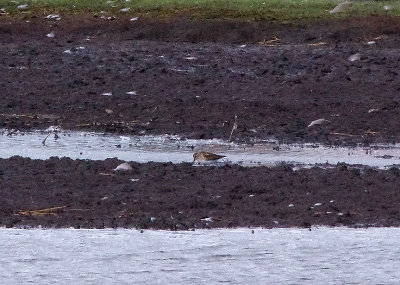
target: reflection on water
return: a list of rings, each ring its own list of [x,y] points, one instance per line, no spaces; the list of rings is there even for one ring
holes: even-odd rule
[[[367,148],[361,147],[352,148],[334,147],[312,144],[295,145],[279,144],[275,142],[260,142],[249,145],[230,143],[218,139],[204,140],[181,139],[177,136],[115,136],[89,132],[62,131],[58,133],[58,139],[54,139],[53,134],[48,137],[45,147],[42,143],[47,134],[43,132],[31,132],[9,135],[3,130],[0,134],[0,158],[6,158],[16,155],[38,159],[46,159],[52,156],[97,160],[116,157],[122,160],[129,161],[146,162],[150,161],[161,162],[171,162],[176,163],[193,161],[193,153],[199,151],[208,151],[223,154],[227,156],[224,162],[238,163],[245,166],[272,165],[282,162],[287,162],[304,165],[323,164],[335,164],[341,162],[349,164],[358,164],[379,167],[388,167],[395,164],[400,164],[400,145],[375,145]]]
[[[213,284],[225,282],[235,284],[396,284],[400,278],[400,228],[381,228],[359,229],[321,227],[311,229],[255,229],[253,234],[250,229],[231,229],[199,230],[191,232],[147,231],[142,232],[135,230],[79,230],[71,229],[51,230],[33,229],[29,230],[0,228],[0,279],[5,284],[52,284],[57,283],[94,284]]]

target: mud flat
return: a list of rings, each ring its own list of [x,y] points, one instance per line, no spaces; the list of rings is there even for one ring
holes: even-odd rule
[[[215,227],[282,227],[319,225],[380,226],[400,226],[399,169],[395,165],[398,159],[400,100],[399,54],[400,38],[400,19],[388,16],[352,17],[340,20],[318,21],[289,25],[266,22],[249,22],[238,20],[196,20],[183,18],[153,19],[142,17],[135,21],[124,15],[114,20],[106,20],[89,14],[63,15],[60,21],[30,16],[0,17],[0,127],[8,130],[5,135],[17,141],[2,146],[0,165],[0,224],[10,227],[36,226],[89,228],[120,227],[167,229],[185,229]],[[50,126],[60,126],[65,130],[102,132],[127,137],[170,134],[187,140],[191,139],[228,141],[232,133],[232,144],[247,144],[272,138],[279,144],[307,143],[328,146],[357,146],[360,153],[345,160],[332,161],[329,167],[313,167],[315,158],[307,170],[292,164],[290,151],[284,164],[272,168],[263,166],[250,168],[231,163],[214,166],[195,167],[188,161],[196,147],[175,150],[176,160],[167,157],[164,162],[148,162],[129,157],[130,149],[119,142],[105,140],[115,152],[128,157],[111,158],[107,155],[91,161],[89,146],[83,151],[73,150],[75,156],[59,153],[68,141],[67,136],[55,141],[50,137],[45,146],[37,141],[39,152],[46,150],[75,158],[34,157],[42,160],[12,156],[23,148],[29,153],[29,144],[24,147],[20,132],[44,129]],[[394,147],[375,155],[367,154],[376,144],[389,143]],[[112,171],[123,160],[130,162],[134,170],[124,173]],[[351,160],[355,157],[375,160],[382,169],[370,168],[366,162]],[[280,151],[273,149],[263,154],[269,158]],[[356,167],[337,162],[362,165]],[[234,149],[226,149],[234,157]]]
[[[358,227],[375,226],[400,226],[400,214],[398,207],[400,200],[400,172],[397,167],[388,170],[364,169],[352,169],[343,164],[330,169],[316,168],[295,170],[289,165],[274,167],[243,167],[236,165],[230,165],[214,167],[195,167],[189,163],[176,164],[168,163],[148,163],[142,164],[131,162],[132,171],[122,172],[111,171],[122,162],[115,159],[108,159],[101,161],[78,160],[53,158],[48,160],[33,160],[25,158],[15,157],[0,160],[0,171],[2,178],[0,182],[0,225],[19,227],[40,225],[48,227],[85,227],[89,228],[118,227],[150,228],[161,229],[183,229],[218,227],[246,227],[250,226],[279,227],[322,225],[336,226],[345,225]]]
[[[400,19],[388,16],[352,17],[340,20],[318,21],[289,25],[266,22],[250,22],[238,20],[191,20],[180,17],[159,20],[143,17],[131,22],[129,16],[119,16],[112,22],[89,14],[63,15],[60,21],[28,16],[16,18],[0,17],[0,89],[0,127],[20,130],[60,125],[65,129],[79,129],[131,134],[177,134],[189,138],[228,139],[236,116],[238,127],[233,136],[234,140],[248,140],[273,136],[284,142],[322,142],[332,144],[384,142],[398,142],[400,134],[398,119],[400,112],[399,90],[400,86],[399,67]],[[325,124],[308,127],[310,122],[322,118],[329,120]],[[54,32],[54,37],[46,37],[50,32]],[[348,60],[356,54],[355,61]]]

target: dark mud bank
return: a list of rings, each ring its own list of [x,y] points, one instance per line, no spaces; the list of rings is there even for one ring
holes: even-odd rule
[[[400,58],[399,48],[400,36],[399,19],[389,17],[372,17],[293,25],[282,25],[260,22],[248,22],[229,20],[191,20],[180,18],[169,20],[140,19],[131,23],[127,17],[119,17],[113,22],[87,15],[65,16],[59,21],[51,21],[40,18],[14,19],[0,18],[0,127],[12,129],[46,128],[51,125],[60,125],[66,129],[80,129],[132,134],[177,134],[191,138],[229,138],[236,115],[238,128],[233,135],[233,140],[246,140],[274,136],[286,142],[315,141],[336,144],[347,142],[398,142],[400,137],[398,118],[400,114],[400,79],[398,75]],[[328,119],[328,123],[308,128],[309,122],[321,118]],[[359,60],[349,62],[348,57],[357,53],[361,54]],[[55,38],[46,37],[52,30]]]
[[[8,159],[0,159],[0,225],[10,227],[36,226],[89,228],[124,227],[187,230],[185,229],[216,227],[308,227],[312,225],[345,226],[400,226],[400,178],[400,171],[396,168],[384,171],[367,168],[360,170],[341,165],[331,169],[312,168],[293,171],[290,165],[272,168],[261,167],[253,168],[245,168],[238,166],[206,167],[195,167],[190,164],[152,163],[141,164],[131,163],[134,170],[122,173],[111,171],[121,162],[115,159],[108,159],[104,161],[89,161],[53,158],[45,161],[15,157]]]

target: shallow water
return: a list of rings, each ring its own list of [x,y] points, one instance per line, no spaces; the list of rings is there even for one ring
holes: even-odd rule
[[[311,229],[255,229],[253,235],[250,229],[233,229],[199,230],[192,232],[146,231],[142,233],[136,230],[77,230],[71,229],[49,230],[0,229],[0,279],[5,284],[161,284],[214,284],[221,283],[244,284],[397,284],[400,279],[400,228],[373,228],[367,229],[327,228],[323,227]]]
[[[74,159],[82,159],[101,160],[114,157],[127,161],[146,162],[150,161],[159,162],[171,162],[176,163],[193,161],[192,154],[197,151],[208,151],[223,154],[227,156],[223,161],[250,166],[266,165],[271,166],[281,162],[285,162],[303,165],[347,163],[353,165],[358,164],[383,168],[396,164],[400,164],[400,145],[374,145],[367,148],[361,147],[352,148],[336,147],[331,147],[315,144],[294,145],[278,144],[273,141],[260,142],[250,145],[241,145],[216,139],[208,140],[202,140],[182,139],[177,136],[117,136],[88,132],[62,131],[58,133],[59,138],[55,140],[53,134],[48,137],[45,147],[42,143],[47,133],[39,131],[7,135],[7,131],[2,130],[0,134],[0,158],[8,158],[15,155],[37,159],[47,159],[52,156],[67,157]]]

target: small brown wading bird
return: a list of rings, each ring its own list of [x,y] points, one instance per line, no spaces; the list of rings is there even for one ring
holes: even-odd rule
[[[226,156],[222,155],[219,155],[208,152],[198,152],[193,154],[194,161],[192,162],[198,161],[198,162],[202,161],[203,162],[210,161],[214,161],[222,158]]]

